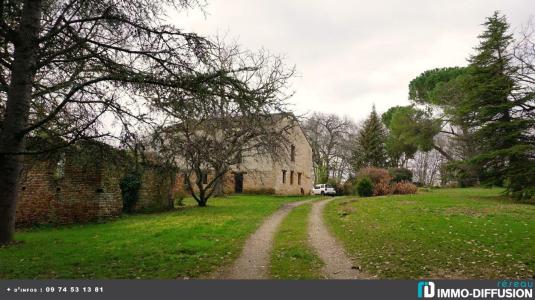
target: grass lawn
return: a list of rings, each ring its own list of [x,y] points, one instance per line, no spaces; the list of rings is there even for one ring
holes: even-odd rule
[[[308,244],[308,218],[311,208],[311,204],[307,204],[295,208],[282,223],[275,238],[275,242],[271,260],[271,277],[279,279],[317,279],[321,278],[321,269],[323,262],[315,254]]]
[[[192,200],[185,201],[188,206],[177,211],[155,214],[126,216],[108,223],[55,228],[39,228],[17,232],[16,239],[22,243],[0,248],[0,279],[90,278],[99,279],[107,278],[142,279],[166,279],[189,277],[195,278],[214,270],[219,266],[228,263],[238,256],[245,240],[261,223],[264,218],[275,211],[285,202],[302,200],[296,197],[256,196],[242,196],[210,199],[206,208],[196,208]]]
[[[443,189],[420,193],[416,195],[405,195],[359,199],[343,199],[330,203],[325,212],[326,220],[332,230],[345,245],[350,255],[359,260],[365,272],[383,278],[532,278],[535,270],[535,205],[515,203],[500,196],[500,189],[472,189]]]

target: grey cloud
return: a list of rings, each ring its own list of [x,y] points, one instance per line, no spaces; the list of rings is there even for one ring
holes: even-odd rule
[[[482,29],[480,25],[494,10],[500,10],[508,16],[513,28],[517,28],[535,13],[534,0],[467,0],[463,1],[441,0],[391,0],[387,1],[315,0],[208,0],[207,17],[196,11],[174,15],[172,19],[181,28],[212,36],[225,31],[231,39],[238,39],[243,46],[250,49],[264,47],[275,53],[285,54],[289,64],[295,64],[301,77],[294,79],[293,87],[297,94],[291,100],[298,112],[320,110],[350,116],[357,121],[366,116],[374,102],[380,112],[391,106],[407,104],[408,82],[423,71],[437,67],[463,65],[477,42],[477,36]]]

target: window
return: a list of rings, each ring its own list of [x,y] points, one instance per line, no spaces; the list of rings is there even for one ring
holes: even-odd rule
[[[204,184],[208,184],[208,174],[206,173],[202,173],[202,183]]]
[[[298,173],[298,185],[301,185],[302,173]]]
[[[282,170],[282,182],[283,184],[286,183],[286,170]]]
[[[291,147],[291,154],[290,152],[291,157],[291,161],[294,162],[295,162],[295,147],[293,144]]]
[[[294,171],[291,171],[290,176],[290,184],[293,185],[294,181]]]

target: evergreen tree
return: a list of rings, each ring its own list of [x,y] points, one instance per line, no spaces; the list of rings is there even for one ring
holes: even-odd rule
[[[369,117],[364,123],[363,127],[359,131],[357,135],[356,147],[353,152],[353,166],[356,171],[364,167],[387,167],[387,158],[385,145],[386,139],[386,132],[381,120],[376,111],[375,107],[374,105],[372,111]]]
[[[478,166],[482,173],[480,177],[483,183],[506,186],[508,192],[519,198],[531,197],[535,184],[535,163],[532,156],[534,148],[532,133],[534,121],[523,116],[521,107],[532,99],[526,97],[518,98],[515,94],[519,87],[515,81],[515,74],[517,70],[513,62],[513,57],[509,49],[513,39],[512,35],[508,33],[509,26],[505,17],[496,12],[484,24],[487,29],[479,36],[480,44],[476,49],[477,53],[469,59],[468,75],[464,78],[465,96],[459,107],[459,114],[475,131],[475,136],[480,146],[480,152],[467,162]]]
[[[434,143],[434,138],[441,129],[441,121],[432,118],[430,113],[412,106],[396,106],[391,108],[382,115],[382,120],[388,131],[386,142],[386,149],[388,154],[390,166],[395,167],[405,167],[409,159],[413,159],[415,154],[419,150],[425,152],[431,151],[433,148],[445,152]]]

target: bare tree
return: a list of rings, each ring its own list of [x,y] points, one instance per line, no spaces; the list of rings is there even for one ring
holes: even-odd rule
[[[199,4],[194,0],[134,0],[130,1],[100,0],[91,1],[83,0],[0,0],[0,113],[0,200],[0,245],[9,242],[13,238],[18,177],[23,155],[52,150],[70,145],[79,140],[102,138],[111,135],[103,126],[103,118],[114,118],[124,124],[149,121],[150,117],[143,108],[143,101],[151,91],[150,86],[164,86],[187,90],[192,93],[212,83],[217,84],[217,78],[223,75],[220,71],[203,67],[210,43],[197,35],[183,32],[162,22],[167,6],[185,8]],[[28,137],[39,135],[52,142],[49,148],[29,150],[25,142]]]
[[[286,91],[288,81],[294,73],[293,69],[287,69],[280,58],[272,56],[262,51],[256,54],[240,51],[237,46],[230,47],[220,46],[212,53],[214,65],[210,67],[216,70],[234,70],[231,77],[226,77],[217,88],[213,89],[208,86],[203,93],[190,93],[184,90],[160,89],[156,91],[155,108],[168,117],[166,124],[155,135],[155,147],[164,157],[172,157],[185,177],[187,188],[200,206],[206,206],[208,200],[218,189],[225,175],[233,165],[239,164],[241,160],[248,156],[267,156],[274,160],[284,159],[288,151],[287,132],[297,124],[294,116],[287,112],[285,101],[289,95]]]
[[[513,48],[513,57],[518,69],[515,76],[519,86],[513,95],[516,101],[519,105],[519,109],[515,113],[520,114],[525,120],[534,120],[535,118],[535,20],[532,16],[520,32],[518,40]],[[532,121],[531,130],[531,137],[535,136],[534,122]]]
[[[414,158],[409,161],[409,167],[413,172],[414,176],[413,180],[425,186],[432,186],[437,185],[441,183],[441,175],[440,171],[446,159],[436,150],[432,150],[425,152],[419,151],[415,154]]]
[[[350,171],[351,147],[351,142],[356,131],[356,125],[347,118],[343,119],[337,116],[332,114],[315,113],[304,122],[303,128],[311,144],[313,152],[313,159],[316,179],[315,177],[315,182],[325,182],[330,178],[334,178],[340,180]]]

